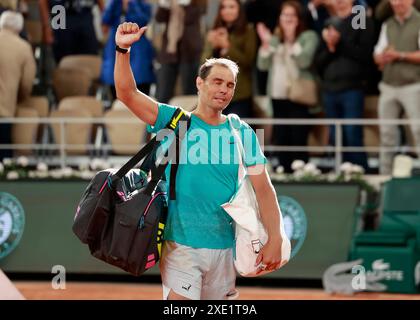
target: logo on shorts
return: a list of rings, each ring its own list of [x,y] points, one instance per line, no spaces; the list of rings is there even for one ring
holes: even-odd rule
[[[192,285],[190,284],[186,284],[188,285],[184,285],[181,287],[187,291],[189,291],[189,289],[190,289]]]
[[[295,256],[302,246],[306,237],[307,229],[307,221],[305,213],[301,205],[297,201],[290,197],[286,196],[280,196],[279,199],[280,207],[282,215],[286,234],[291,242],[291,258]]]
[[[0,192],[0,259],[4,258],[14,250],[18,244],[21,238],[24,229],[25,217],[23,208],[18,200],[13,196],[9,194],[4,192]]]

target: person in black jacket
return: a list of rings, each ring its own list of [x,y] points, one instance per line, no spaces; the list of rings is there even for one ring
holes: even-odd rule
[[[320,35],[324,26],[325,21],[329,18],[330,15],[327,8],[324,0],[302,0],[305,9],[304,12],[305,17],[307,26],[311,29],[315,31]]]
[[[256,25],[259,22],[263,22],[272,32],[278,24],[278,18],[280,10],[281,4],[285,1],[283,0],[246,0],[244,4],[244,8],[245,12],[248,22],[252,23]]]
[[[284,0],[246,0],[244,3],[244,11],[248,22],[253,24],[256,28],[257,24],[262,22],[272,33],[278,24],[278,19],[280,11],[280,8]],[[268,72],[259,70],[258,68],[254,68],[255,77],[256,91],[258,95],[265,95],[267,94],[266,90],[268,77]],[[257,47],[261,46],[260,45],[259,38],[257,38]]]
[[[55,62],[58,64],[62,58],[69,55],[82,54],[88,54],[95,55],[99,53],[100,45],[97,39],[94,27],[94,20],[93,9],[96,4],[102,13],[104,6],[104,0],[41,0],[38,2],[41,17],[43,36],[43,42],[47,45],[52,45]],[[60,22],[65,21],[65,29],[54,27],[52,19],[58,16],[59,12],[53,10],[57,6],[62,6],[65,10],[65,20],[58,20]]]
[[[366,71],[373,62],[372,55],[375,38],[375,33],[372,19],[366,17],[365,25],[359,24],[360,20],[352,11],[353,0],[333,0],[337,15],[328,19],[322,33],[322,43],[316,59],[316,65],[320,73],[322,84],[322,96],[327,117],[349,119],[363,117],[364,101],[364,88],[366,84]],[[359,125],[345,125],[343,129],[343,146],[363,147],[363,127]],[[362,166],[366,170],[368,169],[367,156],[365,152],[344,152],[343,160]],[[330,143],[335,144],[335,128],[331,125],[330,132]]]

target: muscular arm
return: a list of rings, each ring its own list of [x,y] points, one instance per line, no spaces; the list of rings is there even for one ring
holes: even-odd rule
[[[276,240],[280,238],[279,226],[280,224],[280,210],[277,199],[276,193],[269,177],[266,169],[264,168],[260,174],[251,175],[249,176],[255,191],[260,212],[262,222],[267,231],[269,238]],[[260,164],[262,165],[257,165],[263,167],[264,165]]]
[[[158,105],[156,101],[143,93],[137,90],[135,81],[130,64],[130,53],[123,54],[125,53],[116,52],[116,60],[114,70],[114,76],[117,98],[121,101],[139,118],[147,124],[154,125],[156,121],[158,113]],[[147,28],[139,28],[137,24],[129,23],[124,23],[118,27],[116,37],[116,42],[120,47],[127,48],[131,46],[134,42],[138,41]]]
[[[281,220],[280,208],[278,204],[276,193],[264,165],[260,164],[252,168],[252,171],[261,173],[253,175],[248,175],[255,191],[261,217],[261,220],[268,234],[268,240],[261,251],[257,259],[256,264],[257,265],[261,262],[267,265],[267,269],[275,269],[279,267],[281,262],[281,256],[279,256],[281,249],[283,239],[281,238],[280,229],[280,218]],[[261,166],[261,170],[256,170],[258,166]]]

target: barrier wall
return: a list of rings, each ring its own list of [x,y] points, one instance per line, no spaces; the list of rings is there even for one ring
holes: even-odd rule
[[[54,265],[63,265],[69,273],[123,274],[123,271],[108,265],[90,256],[87,246],[83,245],[73,234],[71,228],[76,206],[88,182],[81,181],[8,181],[0,183],[0,192],[6,192],[17,198],[25,211],[25,225],[23,234],[19,244],[11,253],[0,260],[0,269],[6,272],[21,272],[50,273]],[[324,270],[332,264],[347,260],[351,240],[356,222],[355,211],[359,198],[359,186],[355,184],[280,183],[274,182],[277,194],[289,196],[298,201],[305,211],[308,225],[306,238],[303,245],[298,253],[287,266],[265,277],[300,279],[321,279]],[[144,274],[159,274],[159,268],[155,267]]]

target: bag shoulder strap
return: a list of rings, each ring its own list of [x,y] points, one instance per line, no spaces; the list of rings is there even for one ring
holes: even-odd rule
[[[185,112],[179,107],[176,111],[181,110],[179,114],[174,114],[170,121],[168,123],[166,127],[168,129],[172,129],[175,133],[175,138],[169,146],[168,151],[171,150],[172,144],[176,142],[176,149],[178,147],[185,135],[177,129],[179,121],[187,121],[187,128],[191,119],[190,115]],[[147,186],[145,192],[147,194],[152,194],[165,172],[167,165],[175,159],[177,155],[177,151],[168,157],[166,161],[162,162],[156,167],[152,168],[152,176],[151,180]]]
[[[184,135],[180,135],[178,136],[177,137],[177,142],[175,146],[176,148],[176,155],[175,162],[171,164],[170,176],[169,197],[170,200],[176,200],[176,178],[179,165],[180,157],[180,146],[182,141],[184,137]],[[182,132],[182,134],[186,134],[186,133],[189,129],[191,122],[191,115],[187,121],[187,125],[186,132]]]
[[[231,129],[232,133],[234,137],[237,142],[238,150],[240,156],[239,159],[241,165],[242,163],[242,166],[244,162],[245,152],[242,140],[240,134],[240,130],[242,125],[242,121],[238,115],[232,113],[227,116]]]
[[[227,115],[228,119],[228,120],[232,128],[239,131],[241,129],[242,121],[238,115],[233,113],[231,113]]]
[[[114,174],[112,175],[111,180],[112,185],[114,186],[116,181],[121,179],[134,167],[145,157],[151,153],[154,149],[161,141],[157,141],[156,135],[152,140],[147,143],[143,148],[126,163]],[[177,108],[169,121],[166,125],[165,128],[175,131],[178,125],[179,121],[184,120],[190,121],[190,116],[185,113],[181,108]],[[165,163],[163,169],[158,167],[156,170],[152,170],[152,177],[157,186],[157,184],[162,176],[165,168],[168,163]]]

